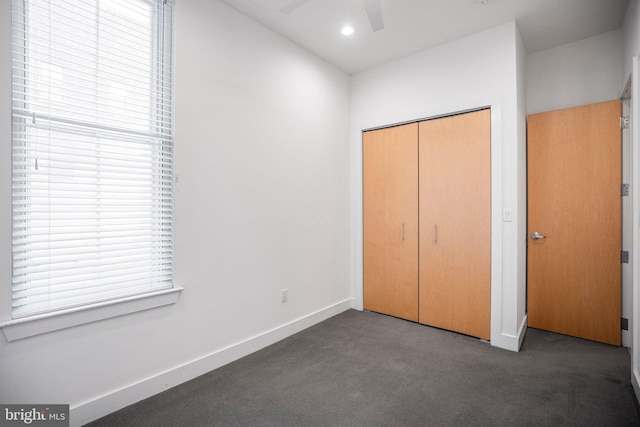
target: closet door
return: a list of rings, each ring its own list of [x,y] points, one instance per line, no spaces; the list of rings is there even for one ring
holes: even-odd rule
[[[370,310],[414,321],[418,321],[418,123],[365,132],[363,136],[364,270],[364,309]]]
[[[490,271],[491,237],[490,222],[491,206],[490,153],[490,109],[421,122],[419,127],[420,243],[420,323],[455,331],[486,339],[490,338]]]

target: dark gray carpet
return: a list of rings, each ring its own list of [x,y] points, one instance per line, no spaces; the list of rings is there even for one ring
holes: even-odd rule
[[[640,419],[630,379],[630,357],[627,349],[536,330],[529,328],[520,354],[498,349],[476,339],[378,314],[350,310],[242,359],[98,420],[90,426],[432,426],[560,426],[639,426]]]

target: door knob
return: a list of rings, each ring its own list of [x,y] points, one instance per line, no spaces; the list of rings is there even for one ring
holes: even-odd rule
[[[540,234],[540,233],[536,231],[531,234],[531,239],[535,240],[544,239],[546,236]]]

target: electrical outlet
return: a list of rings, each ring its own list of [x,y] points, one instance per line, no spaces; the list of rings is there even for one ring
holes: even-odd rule
[[[283,289],[281,292],[281,302],[283,302],[283,303],[288,301],[288,289]]]

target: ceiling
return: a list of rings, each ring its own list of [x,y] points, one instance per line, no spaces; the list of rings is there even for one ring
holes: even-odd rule
[[[351,74],[457,39],[515,20],[518,24],[527,52],[531,53],[621,28],[629,0],[490,0],[486,6],[478,0],[380,0],[385,29],[373,33],[361,0],[310,0],[287,15],[279,10],[291,0],[221,0],[229,5],[270,28],[345,71]],[[356,32],[347,38],[339,31],[345,23],[355,27]]]

